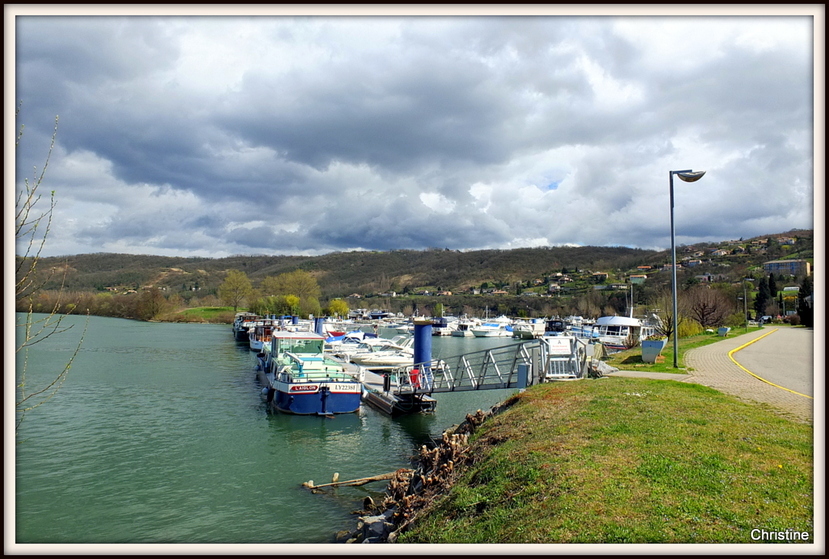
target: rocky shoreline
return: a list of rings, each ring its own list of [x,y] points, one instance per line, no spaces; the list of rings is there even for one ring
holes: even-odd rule
[[[475,459],[470,453],[469,436],[488,418],[505,410],[517,401],[517,397],[513,397],[493,407],[488,411],[477,410],[476,414],[467,414],[465,421],[444,431],[440,440],[431,448],[424,444],[413,460],[413,469],[401,469],[396,471],[388,484],[383,502],[376,504],[368,497],[364,503],[364,510],[356,512],[359,516],[356,530],[339,532],[335,541],[342,543],[395,543],[400,535],[416,521],[419,515],[451,488],[454,482]]]

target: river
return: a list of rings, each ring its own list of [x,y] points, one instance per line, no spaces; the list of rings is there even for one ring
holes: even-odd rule
[[[329,483],[336,471],[341,481],[386,473],[410,465],[409,458],[421,444],[479,408],[485,410],[515,391],[499,390],[434,395],[438,402],[436,412],[393,419],[365,405],[359,412],[325,419],[267,412],[254,374],[255,356],[245,345],[235,343],[230,325],[150,323],[110,318],[68,316],[65,321],[74,327],[30,348],[25,382],[30,388],[44,385],[70,357],[87,324],[86,337],[65,382],[55,396],[25,416],[14,446],[15,539],[18,544],[218,544],[331,543],[337,531],[354,528],[364,497],[383,498],[384,482],[375,482],[359,487],[343,487],[314,494],[301,486],[302,482]],[[484,339],[432,337],[432,356],[443,357],[516,342],[508,338]],[[19,354],[16,363],[19,375],[23,361]]]

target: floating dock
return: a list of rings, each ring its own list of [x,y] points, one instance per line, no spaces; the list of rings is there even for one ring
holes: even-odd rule
[[[395,393],[391,391],[391,374],[379,374],[369,371],[364,371],[363,390],[363,401],[382,412],[392,416],[404,415],[414,413],[434,411],[437,401],[428,394],[423,392]]]

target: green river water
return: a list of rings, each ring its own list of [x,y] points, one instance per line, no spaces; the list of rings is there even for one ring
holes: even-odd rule
[[[300,485],[304,482],[328,483],[336,471],[341,481],[385,473],[410,465],[409,458],[421,444],[477,409],[486,409],[514,392],[501,390],[435,395],[438,402],[436,413],[392,419],[365,405],[358,413],[326,418],[267,413],[254,374],[255,356],[247,347],[235,342],[229,325],[150,323],[92,316],[80,351],[58,395],[25,416],[14,445],[7,442],[6,469],[14,468],[14,510],[14,531],[10,532],[11,518],[6,519],[7,536],[13,533],[17,544],[301,544],[333,542],[336,531],[354,529],[363,498],[382,496],[384,482],[334,489],[315,495]],[[86,317],[66,317],[75,327],[30,348],[25,377],[28,387],[42,386],[69,359],[86,324]],[[444,357],[515,342],[508,338],[488,339],[432,337],[432,355]],[[24,356],[18,353],[16,366],[20,374]],[[7,512],[11,493],[7,485]]]

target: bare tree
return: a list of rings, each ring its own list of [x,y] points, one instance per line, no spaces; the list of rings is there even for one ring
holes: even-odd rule
[[[28,302],[25,318],[18,322],[18,332],[23,332],[16,339],[16,432],[28,412],[41,405],[55,395],[63,384],[82,344],[86,331],[86,326],[78,344],[69,360],[42,385],[32,387],[27,383],[28,349],[54,335],[70,330],[75,325],[63,324],[67,314],[61,314],[61,297],[57,298],[50,312],[36,317],[33,311],[35,296],[57,270],[41,271],[38,266],[51,228],[53,213],[56,204],[54,191],[50,192],[46,209],[42,209],[44,200],[40,191],[55,143],[58,129],[57,115],[50,145],[42,170],[35,167],[32,179],[24,178],[24,187],[16,195],[16,258],[15,297],[18,302]],[[23,125],[17,132],[15,148],[23,135]]]
[[[730,314],[731,300],[722,291],[703,285],[698,285],[691,289],[685,294],[688,311],[691,316],[704,327],[708,327],[721,326]]]
[[[673,303],[672,292],[668,289],[663,289],[658,294],[655,302],[656,306],[656,313],[659,318],[659,324],[656,329],[656,334],[662,337],[671,338],[673,334]],[[681,319],[681,314],[678,314],[678,323]]]

